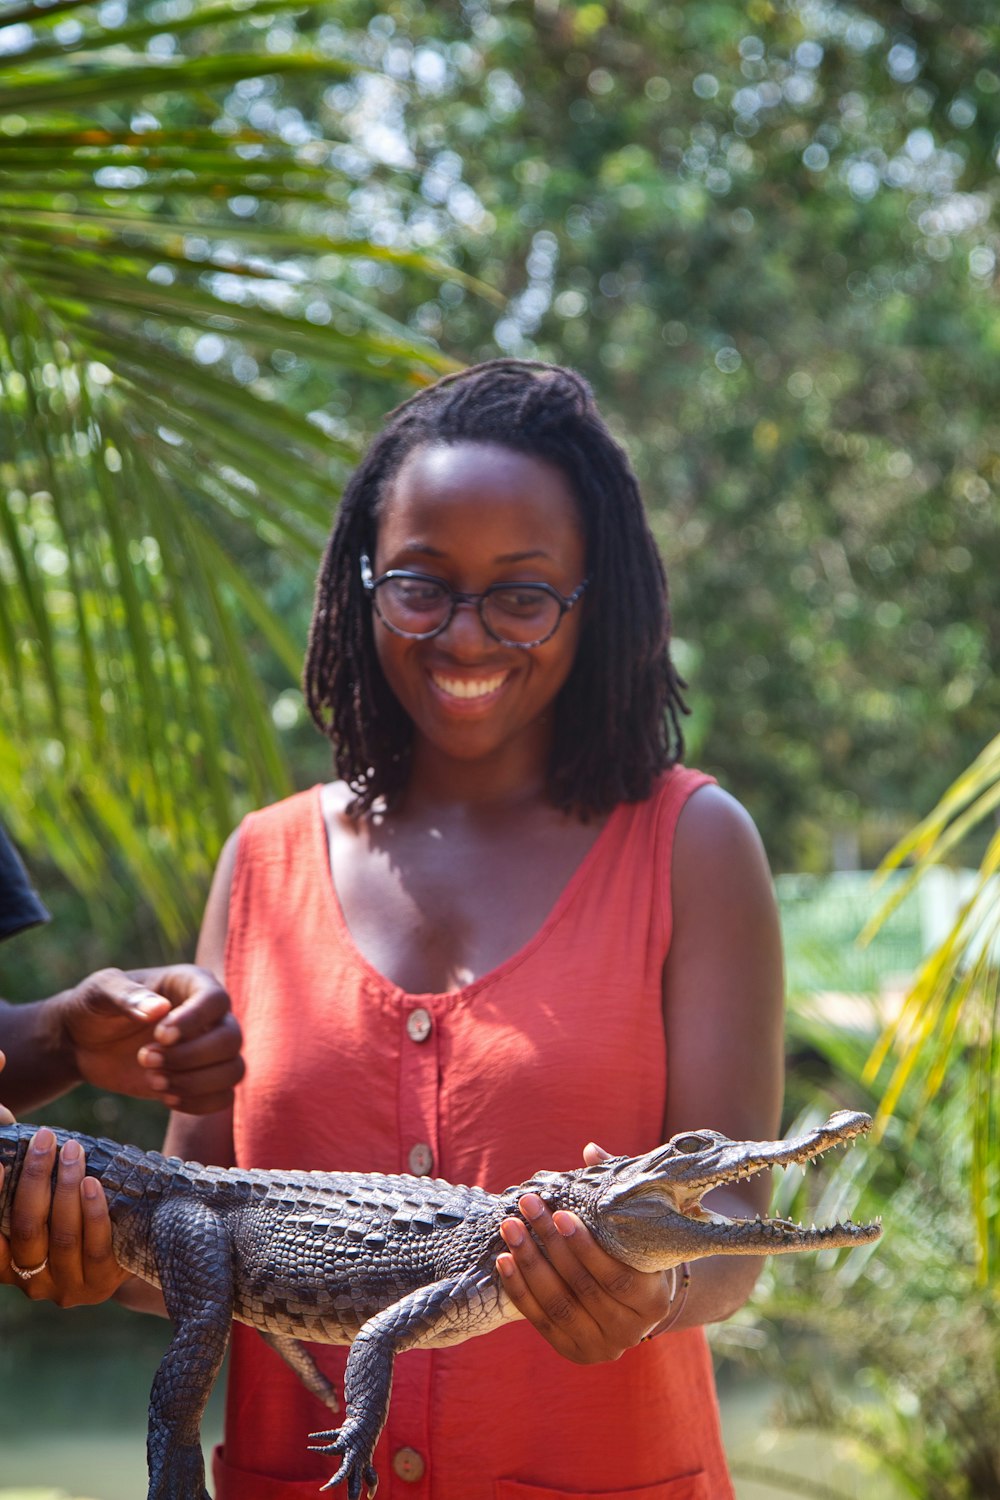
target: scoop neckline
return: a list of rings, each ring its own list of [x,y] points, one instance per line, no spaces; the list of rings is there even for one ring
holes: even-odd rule
[[[522,946],[484,974],[455,990],[416,992],[408,991],[377,969],[359,948],[347,922],[336,885],[322,803],[324,784],[319,782],[313,789],[313,823],[326,876],[326,889],[335,925],[342,941],[357,965],[385,994],[401,1001],[418,1003],[428,1008],[439,1009],[468,1001],[485,988],[501,980],[527,960],[545,941],[562,918],[598,857],[612,827],[622,815],[627,804],[619,803],[613,808],[596,838],[569,877],[540,926]]]

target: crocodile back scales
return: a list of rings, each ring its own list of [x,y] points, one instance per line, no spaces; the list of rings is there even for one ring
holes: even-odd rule
[[[147,1230],[152,1208],[170,1195],[208,1203],[228,1227],[237,1267],[233,1317],[266,1331],[319,1342],[349,1343],[366,1319],[420,1285],[480,1267],[489,1272],[503,1245],[498,1232],[502,1218],[516,1211],[516,1196],[497,1197],[484,1190],[406,1174],[389,1175],[207,1166],[108,1140],[55,1129],[57,1144],[77,1138],[85,1153],[87,1174],[100,1180],[109,1206],[115,1255],[122,1267],[159,1287],[161,1280]],[[0,1160],[6,1171],[0,1194],[0,1233],[9,1232],[10,1206],[34,1126],[0,1126]],[[500,1305],[477,1310],[503,1322]]]

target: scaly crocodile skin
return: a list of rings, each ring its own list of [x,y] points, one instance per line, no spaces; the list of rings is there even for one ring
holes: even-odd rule
[[[115,1253],[122,1266],[161,1289],[175,1330],[152,1385],[148,1440],[149,1500],[208,1500],[199,1435],[204,1406],[220,1368],[233,1318],[258,1328],[316,1395],[337,1412],[337,1395],[301,1341],[352,1345],[345,1378],[346,1414],[340,1428],[316,1435],[320,1449],[342,1459],[330,1485],[346,1480],[349,1500],[376,1492],[372,1454],[386,1417],[394,1357],[407,1349],[448,1345],[493,1330],[517,1314],[502,1290],[495,1268],[502,1219],[519,1216],[516,1200],[529,1189],[551,1206],[575,1210],[610,1254],[640,1270],[662,1269],[706,1255],[775,1253],[869,1242],[881,1233],[879,1226],[846,1224],[807,1230],[779,1219],[733,1220],[697,1216],[703,1192],[778,1164],[803,1163],[869,1129],[869,1117],[841,1111],[824,1126],[788,1142],[734,1142],[712,1131],[687,1132],[649,1153],[563,1173],[543,1173],[499,1195],[424,1177],[212,1168],[80,1134],[88,1174],[100,1179],[108,1201]],[[0,1197],[0,1232],[9,1233],[11,1204],[34,1126],[0,1126],[0,1162],[6,1170]],[[56,1130],[59,1147],[71,1136]]]

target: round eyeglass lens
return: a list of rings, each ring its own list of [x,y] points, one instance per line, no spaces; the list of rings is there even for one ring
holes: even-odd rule
[[[430,579],[404,578],[388,578],[378,584],[375,591],[375,600],[379,612],[386,623],[408,634],[419,635],[430,633],[441,626],[451,610],[451,592],[442,584]]]
[[[513,644],[527,644],[543,640],[554,632],[559,623],[562,611],[559,601],[545,589],[538,587],[523,586],[512,588],[500,588],[489,591],[482,601],[482,615],[488,629],[501,640]]]

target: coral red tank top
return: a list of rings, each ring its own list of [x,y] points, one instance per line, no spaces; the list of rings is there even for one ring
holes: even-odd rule
[[[499,1191],[541,1169],[572,1169],[591,1138],[620,1153],[639,1154],[661,1141],[667,1073],[660,981],[671,935],[670,869],[676,819],[688,796],[711,778],[679,767],[663,775],[647,802],[618,805],[533,939],[495,969],[454,994],[407,994],[376,972],[354,946],[331,877],[318,787],[248,817],[242,825],[232,891],[225,978],[245,1034],[246,1080],[237,1094],[234,1122],[236,1161],[241,1166],[396,1172],[418,1171]],[[451,1349],[407,1352],[397,1359],[388,1421],[376,1451],[380,1500],[613,1500],[733,1500],[721,1444],[710,1357],[701,1329],[669,1333],[611,1362],[582,1368],[560,1358],[528,1324],[519,1322]],[[308,1434],[338,1424],[254,1330],[235,1325],[223,1445],[215,1455],[216,1500],[282,1500],[315,1495],[336,1465],[307,1449]],[[346,1347],[310,1346],[321,1367],[341,1390]]]

